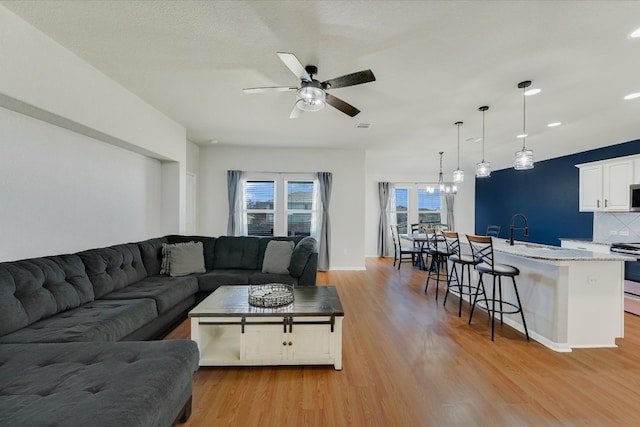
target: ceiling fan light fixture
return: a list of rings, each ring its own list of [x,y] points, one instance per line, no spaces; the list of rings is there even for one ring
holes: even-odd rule
[[[297,90],[297,96],[301,99],[307,101],[324,101],[326,97],[325,91],[320,88],[312,86],[304,86]]]
[[[295,104],[297,109],[307,112],[316,112],[324,109],[326,105],[324,100],[312,100],[300,99]]]

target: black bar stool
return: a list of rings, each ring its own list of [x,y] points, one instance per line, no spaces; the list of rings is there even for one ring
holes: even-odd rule
[[[425,289],[425,293],[426,295],[430,279],[435,275],[436,283],[436,302],[438,298],[439,285],[442,267],[444,267],[446,279],[448,276],[448,264],[447,259],[452,253],[447,249],[447,245],[444,237],[433,230],[433,233],[426,232],[428,240],[429,252],[431,256],[431,262],[429,266]]]
[[[495,263],[492,241],[492,237],[484,236],[466,235],[471,247],[473,257],[481,262],[475,265],[475,269],[479,272],[479,280],[472,306],[468,323],[470,324],[472,319],[473,313],[476,305],[479,304],[481,308],[487,310],[491,320],[491,340],[494,341],[494,332],[495,314],[499,312],[501,324],[503,323],[503,314],[511,314],[520,313],[527,341],[529,341],[529,337],[525,319],[515,279],[519,272],[518,268],[510,265]],[[502,276],[511,277],[516,298],[517,304],[503,300],[501,278]],[[491,299],[488,299],[483,282],[483,276],[485,273],[493,276],[493,286]],[[496,278],[498,278],[498,294],[496,299]],[[496,302],[499,306],[499,310],[496,310]],[[479,299],[481,291],[482,297]]]
[[[462,304],[464,295],[468,295],[471,304],[471,298],[475,293],[478,287],[472,285],[471,278],[471,267],[479,263],[471,254],[462,254],[458,233],[454,231],[443,231],[442,234],[446,242],[448,250],[451,254],[447,259],[452,262],[452,268],[447,281],[447,289],[443,305],[445,307],[450,290],[458,293],[459,297],[459,317],[461,317]],[[467,267],[467,288],[463,288],[464,280],[464,275],[465,267]],[[457,264],[461,265],[461,275],[458,277],[457,268]]]

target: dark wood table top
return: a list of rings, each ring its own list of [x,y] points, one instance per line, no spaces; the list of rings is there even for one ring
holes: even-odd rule
[[[274,316],[345,316],[337,290],[334,286],[308,286],[294,287],[294,302],[288,305],[272,308],[255,307],[248,303],[248,286],[221,286],[189,312],[189,317],[221,317]]]

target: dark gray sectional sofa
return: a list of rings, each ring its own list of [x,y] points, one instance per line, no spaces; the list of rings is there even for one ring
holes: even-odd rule
[[[233,285],[276,282],[307,286],[315,285],[317,265],[316,241],[309,237],[278,238],[181,236],[172,235],[139,242],[83,251],[79,253],[0,263],[0,425],[111,426],[167,426],[186,419],[190,415],[192,375],[198,368],[198,348],[191,340],[147,341],[161,337],[186,315],[197,302],[221,285]],[[176,277],[161,275],[162,245],[190,241],[202,242],[205,272]],[[269,240],[292,240],[295,245],[287,274],[262,273],[262,263]]]

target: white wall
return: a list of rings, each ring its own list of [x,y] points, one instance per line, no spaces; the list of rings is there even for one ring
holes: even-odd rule
[[[5,8],[0,5],[0,106],[3,120],[0,135],[2,146],[2,202],[0,217],[3,230],[0,246],[0,260],[37,256],[136,240],[150,236],[184,231],[185,220],[186,156],[186,130],[113,80]]]
[[[158,213],[161,208],[161,166],[159,161],[109,145],[14,112],[0,108],[0,235],[0,261],[4,261],[70,252],[153,237],[161,234],[161,226]]]
[[[237,148],[220,146],[200,148],[199,207],[199,232],[206,235],[225,235],[227,231],[228,209],[227,170],[238,170],[260,172],[312,172],[327,171],[333,173],[332,195],[330,205],[331,236],[332,240],[330,249],[331,269],[364,269],[364,225],[363,221],[365,201],[364,191],[365,159],[363,151],[347,150]]]

